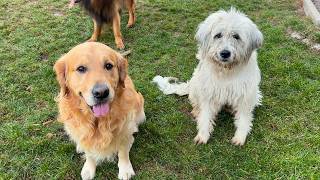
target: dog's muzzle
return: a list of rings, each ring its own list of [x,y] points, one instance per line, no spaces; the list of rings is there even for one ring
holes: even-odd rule
[[[92,92],[92,94],[94,98],[94,100],[98,103],[106,102],[107,98],[108,100],[109,94],[109,89],[107,85],[103,84],[97,84],[93,87]]]
[[[110,109],[108,100],[109,98],[109,89],[107,85],[105,84],[97,84],[93,87],[92,92],[92,93],[95,103],[96,101],[95,105],[91,106],[90,107],[95,117],[100,117],[105,116],[108,114],[109,110]]]
[[[223,50],[219,53],[220,59],[221,61],[226,62],[228,61],[231,56],[231,52],[228,50]]]

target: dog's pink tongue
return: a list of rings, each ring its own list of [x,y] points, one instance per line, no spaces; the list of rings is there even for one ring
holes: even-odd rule
[[[107,114],[109,111],[109,104],[107,103],[103,103],[105,104],[98,104],[94,106],[93,107],[93,112],[95,117],[101,117],[107,115]]]

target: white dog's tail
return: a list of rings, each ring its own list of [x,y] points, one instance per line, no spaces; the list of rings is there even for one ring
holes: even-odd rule
[[[153,78],[152,82],[156,83],[161,91],[165,94],[167,95],[170,94],[176,94],[181,96],[189,94],[189,83],[187,82],[179,83],[177,78],[171,77],[163,77],[158,75]]]

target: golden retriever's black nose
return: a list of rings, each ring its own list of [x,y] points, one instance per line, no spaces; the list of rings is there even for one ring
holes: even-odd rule
[[[96,84],[93,88],[92,93],[95,99],[100,101],[106,99],[109,95],[109,90],[107,86],[108,85],[102,84]]]

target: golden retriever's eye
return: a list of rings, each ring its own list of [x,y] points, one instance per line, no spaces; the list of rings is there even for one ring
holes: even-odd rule
[[[79,66],[76,70],[80,73],[85,73],[87,70],[87,68],[83,66]]]
[[[106,63],[105,66],[106,71],[107,70],[111,70],[113,67],[114,66],[110,63]]]
[[[214,38],[217,39],[221,38],[223,36],[221,35],[223,34],[219,33],[215,35]]]
[[[234,34],[233,37],[234,39],[239,40],[240,40],[240,36],[238,34]]]

